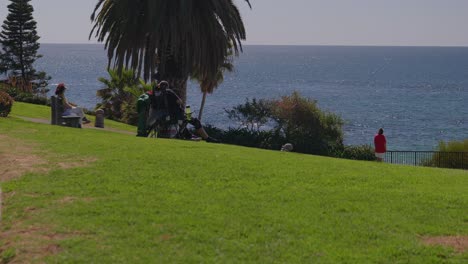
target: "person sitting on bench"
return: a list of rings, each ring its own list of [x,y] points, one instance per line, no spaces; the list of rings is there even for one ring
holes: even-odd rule
[[[91,121],[87,119],[82,108],[78,107],[75,104],[69,103],[64,94],[66,89],[67,89],[64,83],[60,83],[59,85],[58,83],[56,90],[55,89],[55,94],[62,102],[64,111],[62,115],[65,116],[76,116],[81,117],[80,122],[80,124],[87,124],[91,122]]]

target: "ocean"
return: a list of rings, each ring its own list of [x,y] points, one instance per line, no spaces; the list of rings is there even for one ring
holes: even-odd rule
[[[340,115],[345,121],[345,141],[346,145],[372,144],[374,135],[380,127],[384,128],[388,143],[388,150],[433,150],[440,141],[468,139],[468,47],[387,47],[321,46],[245,46],[244,51],[235,61],[235,72],[226,74],[224,81],[213,95],[208,96],[202,122],[225,128],[239,126],[234,122],[229,120],[224,110],[245,102],[246,98],[276,98],[297,91],[303,95],[317,101],[320,108]],[[40,53],[44,56],[36,62],[37,69],[46,71],[53,78],[50,83],[52,91],[57,83],[64,82],[70,88],[67,92],[70,100],[92,110],[98,101],[95,95],[97,89],[102,88],[98,78],[108,76],[106,71],[107,63],[106,53],[102,45],[72,44],[42,44]],[[198,110],[201,100],[201,94],[197,84],[190,81],[188,89],[188,103],[194,111]]]

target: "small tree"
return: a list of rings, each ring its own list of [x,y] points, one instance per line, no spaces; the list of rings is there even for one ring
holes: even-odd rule
[[[294,92],[291,96],[284,96],[279,100],[273,100],[272,117],[277,122],[276,130],[284,135],[288,142],[293,143],[296,151],[304,153],[308,153],[324,155],[329,155],[337,149],[343,149],[343,136],[342,127],[344,123],[340,116],[333,113],[327,112],[320,110],[315,101],[301,96],[298,92]]]
[[[103,88],[97,91],[97,95],[102,101],[96,105],[96,109],[100,108],[104,110],[107,118],[135,125],[138,119],[136,107],[136,103],[139,96],[147,91],[151,90],[151,84],[147,84],[141,79],[135,77],[133,70],[124,69],[120,75],[117,70],[110,70],[108,71],[110,78],[108,79],[102,77],[98,79],[104,86]]]
[[[230,110],[226,110],[230,119],[241,123],[242,127],[240,129],[227,131],[239,135],[240,140],[230,140],[225,138],[221,138],[223,142],[232,142],[237,145],[242,140],[248,139],[252,146],[279,149],[278,147],[287,142],[292,143],[296,152],[324,155],[332,155],[343,150],[343,131],[342,133],[343,120],[336,114],[320,110],[317,105],[316,101],[302,97],[299,93],[295,92],[289,96],[284,96],[280,99],[268,100],[246,100],[245,104],[238,105]],[[267,125],[273,130],[266,130],[260,127]],[[248,145],[241,142],[240,145]],[[261,141],[261,145],[257,144]]]
[[[0,73],[5,73],[8,75],[21,78],[20,84],[27,88],[31,92],[39,87],[45,87],[50,79],[44,72],[36,72],[33,65],[36,60],[41,57],[37,52],[40,47],[38,41],[40,37],[37,34],[35,21],[32,14],[34,9],[30,3],[31,0],[10,0],[11,2],[8,6],[9,13],[2,26],[2,30],[0,33],[0,42],[3,52],[0,53]]]
[[[237,122],[242,126],[239,128],[245,128],[252,132],[256,132],[260,131],[262,126],[269,122],[271,117],[272,112],[271,107],[271,102],[267,100],[263,99],[258,100],[254,98],[251,101],[247,98],[244,104],[238,105],[229,110],[225,109],[225,111],[228,115],[228,118]]]

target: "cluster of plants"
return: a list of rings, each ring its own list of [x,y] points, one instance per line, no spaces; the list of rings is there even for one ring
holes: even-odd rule
[[[268,149],[279,150],[283,144],[288,143],[293,144],[295,152],[358,160],[375,160],[374,151],[370,145],[347,146],[343,145],[343,120],[336,114],[320,110],[316,101],[303,97],[295,91],[292,95],[283,97],[279,99],[267,100],[247,99],[245,103],[226,110],[229,118],[240,125],[236,128],[221,129],[211,126],[206,126],[207,133],[221,140],[223,143]]]
[[[445,168],[464,169],[468,169],[468,139],[460,141],[452,141],[448,142],[440,141],[437,150],[438,152],[434,153],[431,158],[423,162],[424,166],[436,167]]]
[[[34,89],[33,92],[23,92],[19,89],[16,87],[10,86],[12,85],[2,84],[4,85],[0,85],[0,91],[6,92],[8,94],[16,101],[18,102],[22,102],[41,105],[50,105],[50,101],[47,97],[43,90],[39,91],[39,89]],[[46,92],[49,90],[45,89],[44,91]]]
[[[335,151],[335,156],[339,158],[355,160],[362,160],[371,161],[375,160],[375,155],[373,147],[370,145],[354,145],[350,146],[344,146],[343,149]]]
[[[360,160],[374,160],[374,152],[370,146],[343,146],[343,119],[336,114],[320,110],[316,101],[303,97],[295,91],[291,95],[269,100],[246,99],[246,102],[225,111],[230,119],[238,124],[236,128],[220,129],[209,125],[205,128],[209,134],[225,143],[250,147],[279,150],[284,143],[292,143],[296,152]],[[102,100],[96,105],[96,109],[104,109],[106,118],[134,125],[138,124],[138,116],[136,105],[139,96],[147,91],[151,90],[151,85],[136,77],[133,70],[123,69],[121,73],[116,70],[108,70],[109,78],[100,78],[99,81],[103,84],[103,88],[97,91],[97,96]]]
[[[11,111],[11,109],[13,105],[14,100],[13,99],[9,94],[5,92],[0,90],[0,117],[7,117]]]
[[[232,144],[269,149],[280,149],[283,144],[290,143],[294,145],[294,151],[304,153],[333,156],[336,150],[343,149],[343,133],[342,131],[343,121],[338,115],[320,110],[315,101],[303,97],[295,91],[292,95],[283,97],[279,99],[265,100],[247,99],[245,103],[226,111],[230,119],[238,123],[240,127],[234,128],[230,128],[226,130],[207,128],[209,134],[219,138],[222,142]]]
[[[125,69],[120,73],[116,70],[110,69],[108,71],[110,79],[102,77],[98,79],[102,83],[103,88],[99,89],[95,95],[102,100],[96,105],[96,109],[103,109],[105,113],[105,118],[133,125],[136,125],[138,121],[138,115],[136,105],[137,100],[140,95],[151,89],[150,85],[145,83],[142,79],[135,77],[134,71]]]

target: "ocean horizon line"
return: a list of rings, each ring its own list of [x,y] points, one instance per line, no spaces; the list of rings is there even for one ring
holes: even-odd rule
[[[387,48],[468,48],[468,45],[374,45],[368,44],[370,45],[364,44],[349,45],[331,44],[242,44],[243,47],[257,46],[284,47],[364,47]],[[99,46],[103,46],[106,44],[98,43],[49,43],[45,42],[39,44],[44,45],[82,45]]]

